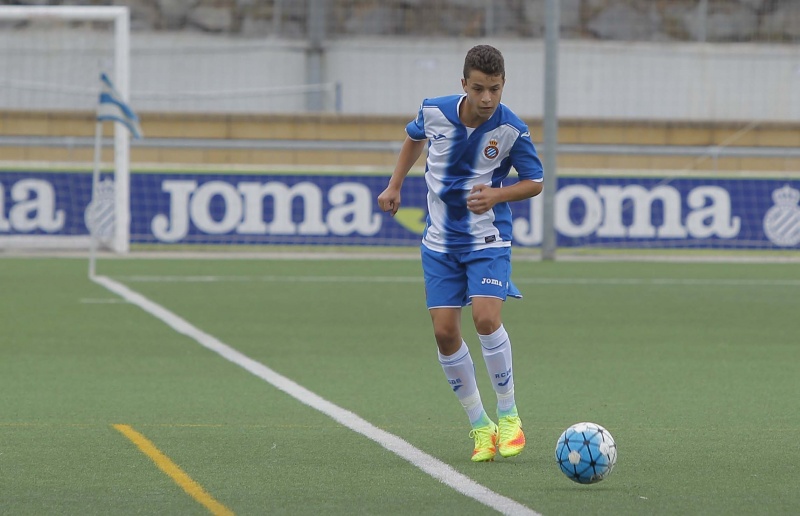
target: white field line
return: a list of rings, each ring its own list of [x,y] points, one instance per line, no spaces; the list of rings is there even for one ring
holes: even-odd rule
[[[181,283],[248,282],[325,283],[422,283],[422,278],[414,276],[280,276],[273,275],[253,276],[214,275],[194,276],[162,276],[135,275],[131,276],[117,276],[121,280],[129,282]],[[672,286],[776,286],[796,287],[800,286],[800,280],[792,279],[771,280],[767,279],[715,279],[711,278],[701,279],[679,278],[514,278],[514,284],[549,285],[589,285],[634,286],[649,285]]]
[[[94,281],[165,323],[177,332],[194,340],[203,346],[267,382],[301,402],[321,412],[348,428],[374,441],[386,449],[396,454],[424,472],[460,493],[481,503],[503,514],[512,515],[542,516],[536,512],[518,502],[494,492],[457,471],[450,466],[418,449],[399,437],[378,428],[354,413],[332,403],[261,363],[250,358],[211,335],[204,332],[177,315],[124,285],[105,276],[94,276]]]

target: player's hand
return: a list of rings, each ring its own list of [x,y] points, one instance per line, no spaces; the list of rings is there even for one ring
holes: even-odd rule
[[[401,203],[400,191],[388,186],[377,198],[378,204],[381,210],[388,213],[390,211],[392,216],[396,215]]]
[[[492,209],[497,202],[496,197],[496,189],[486,185],[476,185],[471,190],[467,197],[467,208],[472,212],[476,214],[482,214]]]

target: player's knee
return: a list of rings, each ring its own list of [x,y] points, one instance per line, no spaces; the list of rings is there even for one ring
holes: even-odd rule
[[[453,352],[457,351],[461,344],[461,337],[459,329],[455,326],[449,325],[441,325],[434,328],[434,335],[440,351],[446,351],[453,350]]]
[[[473,320],[477,333],[483,335],[489,335],[495,332],[501,325],[500,317],[493,314],[485,313],[475,313],[473,316]]]

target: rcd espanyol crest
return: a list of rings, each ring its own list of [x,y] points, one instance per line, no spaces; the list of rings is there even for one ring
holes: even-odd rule
[[[485,157],[489,159],[495,159],[499,154],[498,141],[494,139],[490,139],[487,146],[485,147],[483,152]]]
[[[92,200],[87,207],[84,214],[84,221],[91,235],[98,239],[101,242],[107,245],[113,240],[115,229],[114,183],[111,179],[99,181],[96,186]]]
[[[763,220],[763,229],[768,239],[776,245],[783,247],[792,247],[800,243],[800,207],[798,203],[800,199],[800,192],[786,184],[783,188],[777,189],[772,192],[772,197],[774,204],[766,213]]]

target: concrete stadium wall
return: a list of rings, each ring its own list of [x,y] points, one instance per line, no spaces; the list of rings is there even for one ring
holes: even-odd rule
[[[793,122],[800,119],[800,45],[609,42],[568,40],[559,44],[559,115],[569,118],[594,119]],[[304,42],[275,39],[246,40],[190,33],[132,33],[131,100],[138,112],[240,113],[294,113],[306,111],[307,92],[300,88],[307,79],[308,53]],[[410,40],[406,38],[364,37],[327,41],[323,61],[323,83],[341,85],[341,113],[348,115],[396,115],[412,118],[424,97],[461,92],[460,80],[464,54],[474,44],[488,42],[500,48],[506,57],[508,80],[503,100],[523,117],[536,118],[543,114],[543,44],[541,40],[459,39]],[[14,87],[14,73],[0,75],[0,109],[45,110],[93,109],[97,90],[96,53],[41,51],[78,38],[78,33],[38,33],[0,34],[0,48],[38,48],[37,52],[0,52],[0,70],[24,70],[28,75],[19,87]],[[327,112],[335,109],[335,93],[328,89],[323,95]],[[94,34],[88,44],[96,48],[100,43]],[[41,91],[24,85],[30,83],[43,84]]]
[[[795,121],[800,119],[800,47],[738,44],[703,44],[591,42],[565,41],[559,47],[559,115],[570,118],[653,120],[724,121],[758,120],[763,121]],[[342,83],[344,113],[414,114],[423,97],[459,92],[463,56],[475,41],[423,41],[398,45],[381,38],[370,42],[349,40],[338,43],[329,50],[327,74],[329,80]],[[503,101],[524,117],[541,117],[543,112],[543,45],[541,41],[491,41],[503,51],[506,59],[507,81]]]

